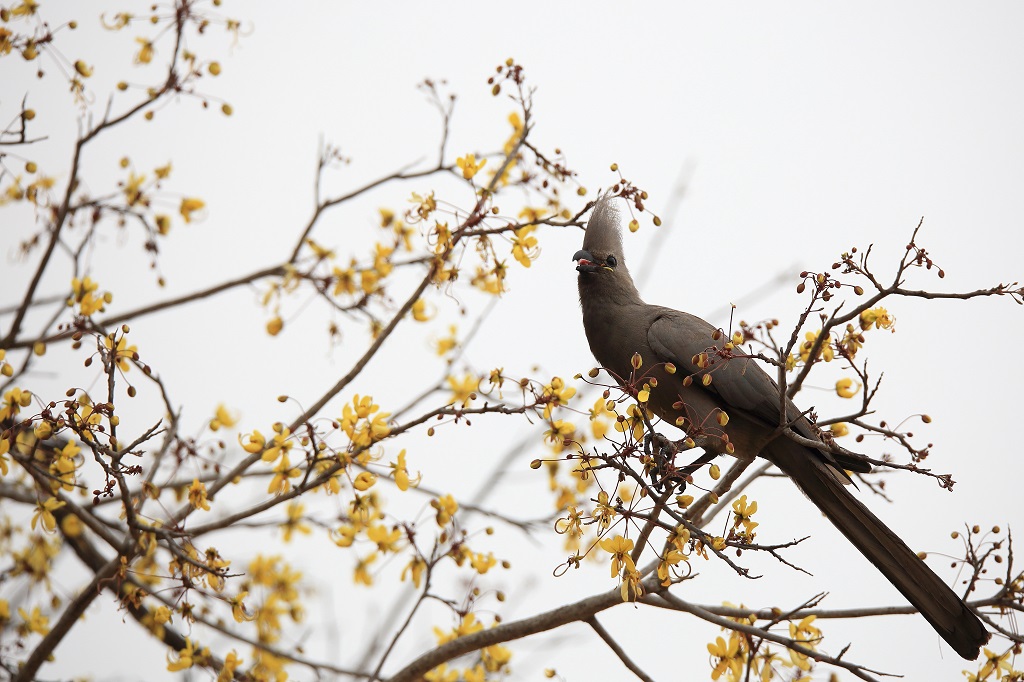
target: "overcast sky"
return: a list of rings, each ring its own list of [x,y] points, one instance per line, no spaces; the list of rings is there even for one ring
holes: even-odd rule
[[[925,218],[919,240],[948,273],[944,280],[915,271],[912,287],[967,291],[1021,278],[1024,247],[1024,7],[1018,3],[699,4],[551,3],[244,3],[227,1],[222,9],[246,26],[238,45],[213,37],[195,46],[222,61],[225,74],[204,86],[235,109],[230,118],[186,100],[118,133],[82,162],[97,191],[120,173],[116,160],[126,154],[146,169],[174,160],[173,189],[203,197],[208,206],[202,223],[176,227],[160,262],[170,293],[185,292],[280,261],[309,217],[318,140],[334,142],[352,162],[329,182],[338,193],[436,153],[439,119],[415,85],[425,78],[444,79],[458,96],[449,148],[453,155],[497,150],[507,136],[511,102],[490,95],[486,77],[509,56],[522,64],[535,88],[536,145],[560,149],[590,193],[613,182],[612,161],[650,194],[649,208],[672,221],[626,236],[626,254],[648,300],[706,316],[725,327],[729,302],[740,303],[739,318],[794,320],[803,302],[794,291],[800,269],[822,270],[849,248],[874,243],[879,274],[888,277],[914,227]],[[1004,526],[1019,521],[1020,444],[1012,425],[1019,423],[1023,308],[1006,300],[892,302],[897,332],[870,335],[871,368],[887,377],[876,407],[893,418],[926,412],[935,418],[922,437],[935,445],[927,464],[959,481],[952,495],[925,477],[891,476],[891,504],[862,490],[861,497],[915,549],[956,555],[961,548],[948,534],[965,523]],[[267,339],[257,293],[243,293],[132,324],[141,353],[164,374],[195,428],[221,400],[238,409],[248,430],[291,416],[273,398],[283,392],[312,403],[367,344],[362,329],[344,329],[346,345],[332,351],[316,309],[301,315],[301,300],[288,303],[283,336]],[[772,479],[756,487],[764,540],[814,536],[794,553],[813,578],[745,554],[763,578],[742,582],[718,561],[700,564],[701,578],[678,590],[693,602],[791,606],[824,591],[830,608],[904,603],[902,599],[788,483]],[[580,321],[572,256],[582,238],[578,231],[541,231],[542,256],[529,271],[514,268],[510,290],[467,351],[466,359],[481,371],[500,365],[515,375],[570,377],[593,366]],[[849,659],[912,679],[955,679],[966,666],[918,616],[824,625],[831,654],[853,641]],[[708,675],[706,644],[720,633],[702,621],[623,605],[600,618],[654,679],[702,679]],[[490,548],[518,565],[486,584],[507,590],[506,619],[528,616],[562,600],[611,586],[605,564],[557,580],[549,574],[562,557],[558,540],[541,533],[538,545],[504,528]],[[351,664],[366,633],[344,614],[362,599],[347,580],[352,569],[319,541],[288,550],[329,593],[324,603],[312,605],[306,651],[316,658]],[[433,487],[469,490],[526,424],[458,429],[414,454]],[[538,679],[552,666],[568,680],[629,679],[612,654],[584,627],[569,627],[547,648],[534,639],[514,645],[513,679]],[[142,642],[131,657],[101,628],[78,628],[58,650],[51,676],[88,673],[99,679],[157,679],[148,666],[162,670],[162,648]],[[36,155],[41,166],[65,177],[75,111],[62,87],[43,88],[8,58],[0,61],[0,118],[9,119],[26,91],[39,112],[53,112]],[[419,336],[397,336],[393,364],[381,363],[351,388],[397,406],[444,371]],[[134,240],[110,236],[95,257],[96,275],[124,309],[158,296]],[[113,4],[54,2],[56,12],[72,6],[82,27],[69,43],[97,65],[97,83],[128,77],[133,36],[95,33],[96,14]],[[345,254],[373,228],[377,206],[404,207],[408,194],[431,186],[387,187],[324,222],[318,241]],[[12,258],[28,227],[1,214],[4,286],[0,306],[16,300],[35,266]],[[528,472],[536,448],[518,457],[495,501],[513,511],[523,499],[546,501],[546,477]],[[442,335],[459,308],[438,297],[439,319],[417,331]],[[837,407],[826,377],[800,404]],[[426,620],[403,654],[407,658],[431,644]],[[94,607],[96,622],[120,623],[107,602]],[[939,558],[929,565],[952,581],[949,562]],[[867,443],[867,454],[898,453],[887,445]],[[46,293],[62,293],[63,275],[47,281]],[[660,228],[656,258],[643,259]],[[480,309],[482,300],[469,295],[460,303]],[[80,372],[80,358],[69,357],[67,371]]]

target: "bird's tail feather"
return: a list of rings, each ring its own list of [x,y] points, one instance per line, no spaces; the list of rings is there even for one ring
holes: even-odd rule
[[[945,583],[892,531],[865,506],[854,497],[816,453],[783,436],[772,442],[763,454],[794,481],[805,494],[847,538],[920,612],[942,638],[963,658],[973,661],[978,655],[980,647],[988,641],[989,635],[981,621]]]

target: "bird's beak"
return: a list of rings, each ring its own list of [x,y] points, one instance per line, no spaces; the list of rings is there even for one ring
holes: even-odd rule
[[[576,270],[579,272],[595,272],[601,269],[601,266],[596,263],[591,253],[585,250],[579,250],[574,255],[572,260],[577,262]]]

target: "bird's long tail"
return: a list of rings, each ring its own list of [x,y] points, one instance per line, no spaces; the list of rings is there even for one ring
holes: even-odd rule
[[[795,482],[804,493],[846,537],[920,612],[942,638],[963,658],[973,660],[978,656],[980,647],[988,641],[989,635],[981,621],[945,583],[892,531],[865,506],[854,497],[816,453],[784,436],[772,442],[763,454]]]

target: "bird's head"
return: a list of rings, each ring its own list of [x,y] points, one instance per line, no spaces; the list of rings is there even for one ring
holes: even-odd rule
[[[574,253],[573,260],[578,263],[576,268],[578,272],[585,273],[597,272],[603,270],[613,271],[619,262],[613,253],[603,257],[596,256],[589,251],[582,249]]]
[[[615,272],[623,263],[623,249],[619,226],[619,217],[610,197],[602,197],[597,202],[587,226],[582,249],[573,254],[573,259],[577,264],[576,270],[582,274],[608,272]]]

